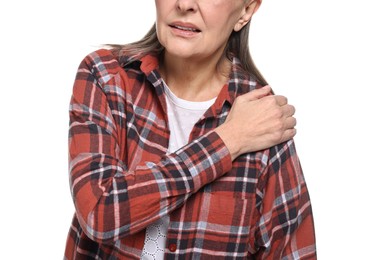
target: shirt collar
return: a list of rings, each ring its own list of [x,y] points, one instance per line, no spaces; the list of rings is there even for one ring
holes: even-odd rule
[[[251,91],[257,87],[257,83],[250,74],[243,69],[240,60],[236,57],[232,57],[232,64],[228,84],[225,84],[217,98],[213,107],[212,106],[213,112],[217,114],[221,113],[223,106],[227,103],[231,106],[235,100],[237,96]],[[121,57],[120,61],[121,65],[125,63],[124,67],[138,67],[143,74],[145,74],[147,78],[156,89],[158,95],[161,101],[165,103],[164,98],[160,98],[162,96],[164,96],[164,92],[163,81],[159,72],[158,73],[159,64],[159,60],[157,55],[147,54],[139,59],[140,60],[131,61],[130,57]]]

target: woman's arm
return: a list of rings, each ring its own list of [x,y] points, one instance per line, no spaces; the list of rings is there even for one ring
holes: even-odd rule
[[[256,192],[257,209],[254,216],[253,222],[255,225],[251,231],[251,240],[250,249],[257,259],[316,259],[316,252],[314,224],[310,199],[309,195],[298,157],[297,156],[293,140],[289,141],[269,149],[269,158],[266,166],[259,179]]]
[[[120,142],[117,127],[103,87],[103,82],[94,71],[98,70],[92,57],[87,57],[80,65],[74,85],[70,108],[69,151],[70,155],[70,183],[77,216],[86,235],[94,240],[105,242],[111,242],[138,232],[164,215],[168,214],[179,207],[194,193],[202,187],[218,178],[230,170],[232,165],[231,155],[235,158],[239,154],[266,148],[277,143],[277,140],[269,140],[274,135],[266,135],[258,124],[264,124],[270,128],[272,121],[277,122],[276,118],[263,121],[247,121],[251,123],[237,125],[245,119],[239,117],[250,113],[238,113],[239,109],[233,108],[225,123],[221,127],[198,138],[176,152],[165,156],[156,161],[144,162],[138,164],[131,172],[120,156]],[[248,97],[251,103],[270,107],[269,102],[255,102],[262,95],[270,92],[268,88],[264,90],[252,92]],[[231,133],[232,128],[237,128],[233,135],[219,137],[218,129],[221,133]],[[108,61],[101,66],[117,67],[112,62]],[[248,140],[249,144],[246,148],[243,140]],[[236,133],[237,142],[232,140]],[[269,97],[260,98],[269,101]],[[258,128],[260,132],[253,132]],[[232,147],[236,147],[236,154]],[[240,134],[245,136],[240,139]]]
[[[95,75],[93,61],[87,57],[80,65],[74,85],[70,108],[69,149],[70,161],[70,184],[77,216],[82,227],[87,236],[94,240],[102,242],[112,242],[141,230],[162,216],[166,215],[183,204],[189,196],[206,184],[216,179],[231,169],[231,157],[221,138],[213,131],[195,140],[176,152],[163,157],[158,161],[142,162],[130,171],[120,157],[120,148],[116,124],[101,82]]]

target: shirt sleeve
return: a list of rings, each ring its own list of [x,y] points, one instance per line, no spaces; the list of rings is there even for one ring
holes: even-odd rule
[[[74,84],[70,105],[69,150],[70,187],[76,211],[76,215],[84,232],[89,238],[102,243],[112,242],[138,232],[164,215],[168,214],[182,205],[190,195],[194,193],[206,184],[211,182],[231,169],[232,164],[230,155],[225,145],[221,139],[215,132],[211,132],[195,140],[176,152],[163,157],[158,161],[143,162],[130,171],[120,157],[120,147],[117,132],[117,125],[114,119],[100,80],[94,71],[93,61],[87,56],[79,67]]]
[[[300,164],[295,148],[294,141],[291,140],[287,142],[273,147],[269,149],[269,157],[268,162],[260,178],[256,194],[257,199],[256,202],[258,216],[255,220],[256,224],[251,231],[251,243],[250,248],[252,253],[256,259],[316,259],[316,251],[314,225],[310,200],[309,195]]]

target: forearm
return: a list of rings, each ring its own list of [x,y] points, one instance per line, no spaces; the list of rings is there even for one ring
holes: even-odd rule
[[[212,132],[192,142],[175,153],[166,156],[155,162],[143,162],[130,172],[115,154],[93,153],[80,153],[72,160],[71,179],[71,187],[78,216],[82,226],[88,236],[95,240],[99,240],[103,242],[117,240],[128,235],[136,233],[155,221],[163,215],[167,214],[179,207],[194,193],[204,185],[211,182],[226,172],[231,168],[231,162],[229,154],[223,142],[216,133]],[[81,142],[86,141],[81,138]]]

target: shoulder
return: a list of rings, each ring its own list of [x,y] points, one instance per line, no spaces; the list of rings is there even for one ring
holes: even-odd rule
[[[252,73],[245,70],[242,65],[240,60],[236,57],[233,57],[232,62],[232,66],[230,78],[230,82],[229,83],[235,86],[233,86],[237,92],[237,95],[239,95],[247,93],[255,89],[261,88],[263,86],[257,82],[256,78]]]
[[[119,73],[123,69],[120,65],[118,60],[111,50],[107,49],[99,49],[88,54],[87,54],[81,62],[79,66],[78,72],[85,72],[90,74],[101,84],[106,82],[115,75]]]

